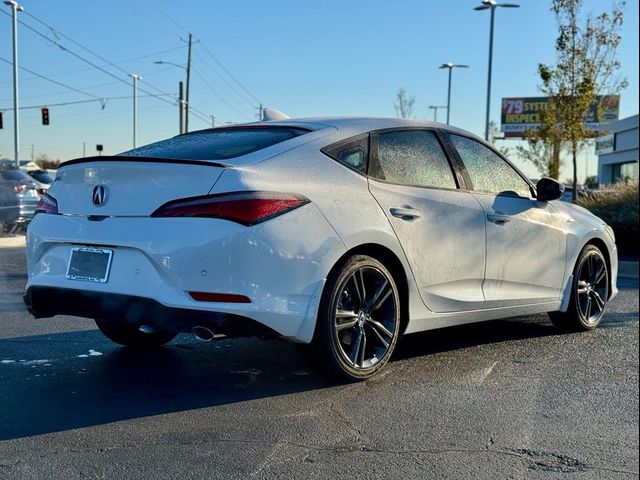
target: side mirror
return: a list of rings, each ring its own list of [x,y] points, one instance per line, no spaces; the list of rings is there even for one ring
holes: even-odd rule
[[[564,185],[553,179],[549,178],[543,178],[538,181],[536,186],[537,194],[537,199],[541,201],[549,201],[556,200],[562,197],[565,190]]]

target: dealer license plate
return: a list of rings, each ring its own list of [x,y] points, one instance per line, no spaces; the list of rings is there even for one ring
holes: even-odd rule
[[[114,250],[82,247],[72,248],[68,265],[66,279],[94,282],[99,283],[106,283],[108,279],[113,253]]]

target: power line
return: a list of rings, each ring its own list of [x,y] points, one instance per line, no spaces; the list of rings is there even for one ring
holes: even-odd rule
[[[76,101],[61,102],[52,104],[49,103],[45,105],[39,104],[40,105],[25,106],[19,107],[19,110],[39,109],[44,106],[48,107],[67,106],[81,104],[92,103],[96,100],[78,100]],[[107,101],[112,100],[117,100],[132,99],[132,96],[119,96],[115,97],[107,97],[100,99],[104,101],[105,107]],[[138,95],[138,98],[152,97],[156,97],[155,93],[154,95]],[[13,108],[4,108],[0,107],[0,111],[13,111]],[[166,96],[172,96],[172,94],[167,93]]]
[[[233,74],[204,44],[201,39],[198,40],[204,50],[223,71],[236,85],[254,101],[258,104],[263,104],[260,100],[242,83]],[[180,30],[186,33],[191,33],[191,31],[175,20],[175,18],[150,1],[151,0],[143,0],[159,14],[174,25]],[[159,25],[160,23],[133,5],[129,0],[125,0],[129,6],[140,12],[151,21]],[[160,26],[165,30],[166,30],[166,27]],[[251,105],[253,109],[256,105]],[[224,78],[225,83],[229,84]],[[224,77],[218,75],[221,79]]]
[[[255,104],[240,90],[231,83],[209,64],[203,56],[196,52],[194,52],[197,58],[200,59],[203,64],[223,82],[237,95],[237,98],[243,101],[248,104],[251,109],[255,108]]]
[[[161,54],[187,48],[181,44],[181,46],[175,47],[144,55],[130,58],[115,63],[118,64],[122,64],[131,62],[137,60],[147,58],[154,57]],[[60,72],[48,75],[49,78],[53,77],[57,77],[80,73],[88,71],[93,70],[93,67],[89,67],[87,68],[77,69]],[[168,70],[169,69],[164,69],[149,73],[146,73],[146,76],[156,73]],[[7,80],[5,81],[0,81],[0,84],[11,83],[13,80]],[[27,78],[23,78],[20,80],[29,80],[33,77],[28,77]],[[101,65],[103,67],[107,65]],[[112,84],[116,82],[112,82]]]
[[[194,69],[194,72],[212,92],[224,103],[232,110],[238,114],[243,118],[247,117],[247,115],[239,110],[233,105],[213,87],[205,77],[198,71]]]
[[[168,14],[154,4],[148,0],[144,1],[150,6],[157,12],[168,20],[173,24],[186,33],[191,33],[188,29],[175,20],[172,16]]]
[[[128,81],[101,67],[95,63],[85,58],[63,45],[59,42],[50,38],[46,35],[20,20],[19,23],[29,30],[73,56],[109,76],[127,85],[130,85]],[[157,99],[170,104],[175,103],[156,95]],[[140,91],[148,95],[153,96],[154,94],[139,87]],[[160,92],[162,91],[146,83],[151,87]],[[0,11],[6,15],[10,15],[3,10]],[[57,33],[61,33],[51,27],[50,28]],[[117,67],[119,69],[126,72],[123,68]],[[88,51],[85,47],[81,47]],[[102,59],[99,55],[98,57]]]
[[[204,43],[200,43],[200,44],[204,50],[225,73],[241,88],[255,101],[259,104],[263,103],[254,95],[230,72],[212,52],[208,49]]]
[[[29,69],[23,66],[19,66],[19,69],[27,72],[37,77],[59,86],[61,86],[77,93],[92,97],[95,100],[100,100],[101,102],[102,98],[98,96],[88,92],[83,91],[79,89],[55,80],[49,78],[43,75]],[[4,58],[0,57],[0,61],[12,65],[12,62]]]

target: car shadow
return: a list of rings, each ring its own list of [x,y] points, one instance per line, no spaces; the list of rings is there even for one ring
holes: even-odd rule
[[[164,348],[139,351],[119,347],[105,339],[98,330],[2,339],[0,345],[0,441],[103,424],[131,419],[335,387],[336,383],[310,370],[294,344],[278,341],[262,341],[255,339],[221,340],[204,345],[183,334]],[[552,326],[544,314],[435,330],[407,336],[399,342],[391,364],[407,359],[476,346],[564,334]],[[636,314],[618,313],[615,321],[604,321],[602,328],[613,328],[638,319]]]

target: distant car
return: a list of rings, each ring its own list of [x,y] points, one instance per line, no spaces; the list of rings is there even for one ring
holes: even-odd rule
[[[37,189],[40,194],[44,194],[55,180],[55,175],[45,170],[27,170],[26,173],[33,179],[36,184]]]
[[[26,305],[37,318],[62,314],[93,318],[107,338],[130,347],[161,346],[180,332],[191,332],[200,340],[213,340],[214,334],[275,336],[312,346],[321,365],[350,380],[366,379],[380,370],[389,359],[401,335],[440,327],[545,312],[562,328],[590,331],[600,323],[608,301],[616,295],[617,253],[613,232],[603,221],[580,207],[558,201],[565,187],[545,177],[534,185],[491,145],[468,132],[441,124],[398,119],[323,118],[279,120],[192,132],[117,155],[67,161],[57,172],[57,180],[43,198],[28,231]]]
[[[3,164],[0,168],[0,182],[2,182],[3,198],[4,209],[14,213],[17,209],[17,214],[12,213],[8,214],[12,220],[2,221],[14,229],[30,222],[34,215],[37,205],[41,198],[36,184],[32,178],[24,172],[14,167]]]

